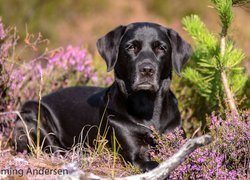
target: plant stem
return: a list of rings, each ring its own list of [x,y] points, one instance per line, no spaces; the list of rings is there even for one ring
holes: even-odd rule
[[[226,73],[224,69],[222,69],[221,74],[221,79],[224,87],[224,91],[225,91],[229,106],[230,110],[238,116],[239,115],[237,109],[233,95],[232,91],[230,89],[228,82]],[[225,37],[224,33],[222,33],[220,41],[220,51],[221,57],[223,57],[225,53],[226,42],[225,41]]]
[[[41,134],[40,136],[41,119],[41,106],[42,90],[43,78],[42,69],[41,71],[41,80],[39,90],[39,98],[38,111],[37,126],[37,139],[36,154],[37,158],[39,158],[40,154],[40,149],[41,151],[40,144],[40,138]]]

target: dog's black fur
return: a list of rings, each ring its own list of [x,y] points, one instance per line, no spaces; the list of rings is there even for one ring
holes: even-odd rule
[[[115,77],[114,83],[109,88],[91,87],[71,87],[57,91],[42,98],[41,107],[41,140],[46,136],[45,146],[49,146],[56,150],[56,147],[69,148],[77,141],[81,133],[83,138],[87,136],[89,145],[93,145],[94,140],[97,136],[97,128],[90,128],[99,125],[104,113],[104,117],[101,129],[102,134],[107,120],[110,127],[106,138],[111,141],[112,128],[115,130],[115,135],[121,147],[121,153],[125,159],[138,166],[143,172],[152,169],[158,165],[155,161],[151,161],[147,153],[148,145],[153,145],[154,141],[150,136],[152,132],[149,127],[153,127],[162,134],[170,131],[177,127],[181,127],[181,121],[176,99],[169,87],[171,80],[172,68],[179,75],[183,66],[191,55],[192,49],[190,45],[180,37],[178,33],[173,30],[154,23],[133,23],[126,26],[120,26],[116,28],[97,41],[97,47],[100,54],[106,62],[108,71],[114,69]],[[21,114],[34,140],[36,136],[36,123],[38,108],[38,101],[28,101],[23,106],[21,110]],[[17,151],[22,151],[27,150],[28,139],[23,135],[25,132],[25,127],[20,119],[18,119],[13,133],[16,144]],[[53,133],[53,135],[48,135],[48,133]],[[104,110],[107,105],[106,112]]]

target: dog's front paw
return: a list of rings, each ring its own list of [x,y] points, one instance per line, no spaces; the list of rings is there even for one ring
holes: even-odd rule
[[[155,161],[147,161],[141,165],[141,170],[142,172],[146,172],[151,170],[155,168],[160,164]]]

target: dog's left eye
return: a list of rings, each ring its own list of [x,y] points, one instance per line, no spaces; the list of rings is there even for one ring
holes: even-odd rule
[[[163,45],[158,45],[160,46],[155,47],[155,51],[160,52],[167,52],[167,47],[166,47]]]
[[[166,45],[163,43],[159,41],[156,41],[152,43],[152,49],[153,49],[155,53],[163,53],[167,52],[168,49]]]

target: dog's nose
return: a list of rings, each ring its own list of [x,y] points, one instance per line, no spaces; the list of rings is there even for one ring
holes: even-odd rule
[[[141,74],[141,75],[146,76],[151,76],[155,73],[155,69],[153,65],[148,63],[144,63],[146,64],[141,64],[140,68],[139,66],[139,70]]]

